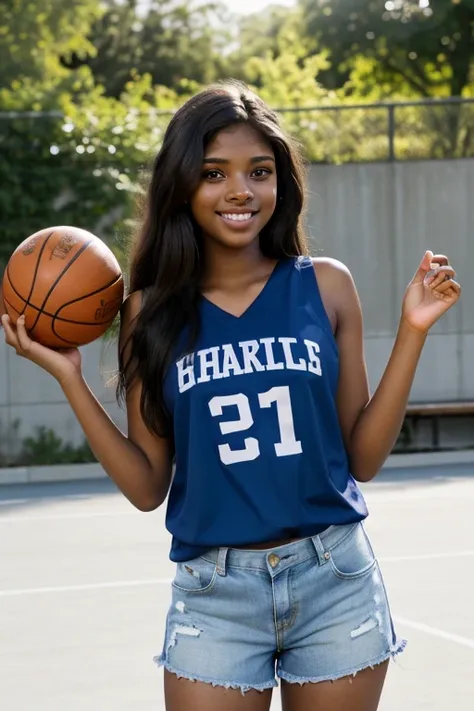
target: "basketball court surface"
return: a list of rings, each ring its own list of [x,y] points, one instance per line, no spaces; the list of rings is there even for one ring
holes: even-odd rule
[[[162,672],[155,667],[151,658],[161,650],[173,566],[168,559],[169,538],[164,526],[164,509],[147,515],[136,511],[107,481],[0,487],[0,706],[3,711],[163,711]],[[474,467],[458,465],[449,469],[387,471],[364,489],[371,513],[366,525],[381,564],[399,634],[410,640],[406,652],[391,664],[379,711],[469,711],[474,693]],[[275,689],[272,711],[280,710],[278,693]]]

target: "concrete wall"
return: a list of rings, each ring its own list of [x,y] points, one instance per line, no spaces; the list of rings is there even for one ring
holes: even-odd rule
[[[435,327],[427,343],[412,392],[412,401],[474,398],[474,279],[470,273],[474,262],[474,160],[331,166],[311,166],[309,178],[309,206],[307,220],[313,255],[318,253],[341,259],[352,270],[360,295],[365,317],[366,355],[371,385],[375,387],[382,373],[389,355],[397,325],[404,291],[426,248],[447,253],[455,266],[464,288],[462,302]],[[17,419],[21,421],[20,436],[25,436],[40,423],[52,428],[64,439],[80,443],[82,434],[59,388],[51,378],[33,365],[17,357],[0,339],[0,448],[16,445],[8,426]],[[125,427],[124,413],[115,404],[113,388],[103,386],[115,366],[114,347],[104,349],[103,343],[95,343],[83,349],[85,375],[93,390],[117,423]],[[99,362],[104,374],[99,373]]]
[[[310,196],[307,222],[313,252],[335,257],[347,264],[353,273],[362,303],[365,318],[366,354],[371,384],[375,386],[385,366],[397,327],[404,291],[426,249],[447,254],[455,267],[463,287],[462,301],[434,327],[426,345],[412,392],[412,401],[460,399],[474,398],[474,281],[471,271],[474,260],[474,160],[343,165],[339,166],[312,166],[310,174]]]
[[[17,450],[19,440],[33,432],[37,426],[43,425],[54,430],[56,434],[64,440],[79,444],[83,441],[83,434],[59,386],[53,378],[33,364],[15,355],[14,351],[5,345],[2,334],[0,342],[0,451],[11,454]],[[118,425],[125,429],[126,420],[124,413],[116,404],[114,386],[106,386],[115,369],[115,345],[96,342],[82,349],[83,367],[86,379],[95,394]],[[20,422],[19,430],[16,434],[12,425],[16,421]]]

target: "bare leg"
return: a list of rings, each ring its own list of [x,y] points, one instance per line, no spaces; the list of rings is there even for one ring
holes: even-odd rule
[[[196,682],[181,678],[165,670],[165,697],[166,711],[269,711],[272,693],[272,689],[262,691],[250,690],[244,694],[238,689],[228,689],[201,682]]]
[[[369,668],[357,673],[356,676],[345,677],[339,680],[316,683],[294,684],[282,682],[282,697],[283,711],[377,711],[382,690],[388,666],[388,661],[377,666],[373,669]]]

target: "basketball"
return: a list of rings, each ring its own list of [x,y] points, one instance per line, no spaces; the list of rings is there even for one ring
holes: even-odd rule
[[[5,310],[15,324],[20,315],[25,315],[25,326],[31,338],[45,346],[56,349],[83,346],[102,336],[115,318],[122,304],[124,289],[122,273],[116,257],[103,241],[86,230],[66,225],[39,230],[20,244],[10,258],[3,277],[2,293]]]

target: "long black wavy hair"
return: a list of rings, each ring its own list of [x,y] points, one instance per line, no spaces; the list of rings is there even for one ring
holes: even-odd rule
[[[163,399],[163,380],[172,360],[190,352],[199,332],[200,281],[203,259],[200,231],[188,206],[189,201],[201,181],[204,154],[207,146],[221,130],[236,124],[246,124],[259,131],[272,147],[276,162],[278,201],[272,217],[259,235],[260,250],[267,257],[275,260],[307,253],[306,240],[302,226],[302,216],[304,204],[304,166],[295,144],[283,133],[276,114],[256,95],[240,82],[231,81],[210,86],[186,102],[174,115],[166,131],[161,149],[156,157],[146,199],[143,221],[132,242],[129,278],[129,293],[140,290],[142,294],[142,308],[134,324],[130,343],[124,345],[119,352],[118,397],[123,401],[126,388],[137,376],[142,383],[141,414],[148,428],[161,436],[172,437],[172,421]],[[184,352],[177,353],[177,345],[186,330],[189,335]]]

